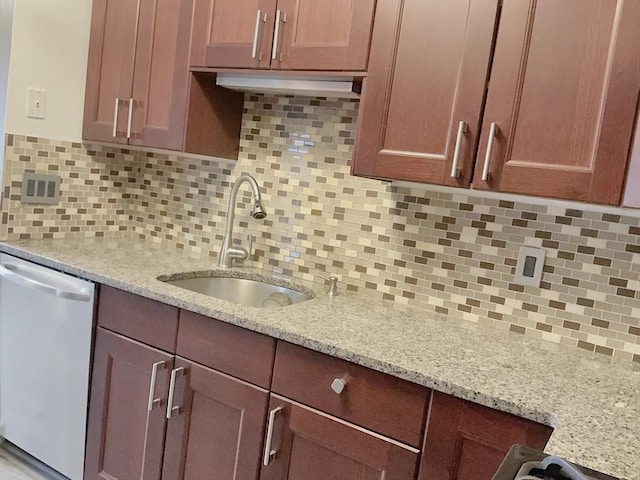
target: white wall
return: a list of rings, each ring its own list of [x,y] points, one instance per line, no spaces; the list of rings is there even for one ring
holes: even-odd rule
[[[12,28],[13,10],[13,0],[0,0],[0,139],[2,140],[0,148],[0,186],[3,185],[5,122],[5,118],[7,94],[8,69],[9,67]],[[2,201],[2,190],[0,187],[0,205]]]
[[[6,132],[70,141],[80,141],[81,137],[91,9],[91,0],[14,0],[14,16],[9,73]],[[44,88],[47,92],[45,120],[26,118],[26,94],[28,87]]]

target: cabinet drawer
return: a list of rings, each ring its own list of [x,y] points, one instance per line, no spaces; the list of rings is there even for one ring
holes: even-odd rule
[[[177,354],[209,367],[265,388],[270,387],[275,347],[275,342],[273,338],[207,317],[183,310],[180,314],[177,345]]]
[[[175,353],[178,322],[178,308],[110,287],[102,285],[100,289],[98,307],[98,325],[115,332],[171,353]]]
[[[355,364],[283,342],[278,342],[275,361],[272,391],[312,407],[418,448],[421,442],[422,424],[430,391],[426,388]],[[332,389],[332,383],[337,379],[346,382],[342,393],[338,394]]]

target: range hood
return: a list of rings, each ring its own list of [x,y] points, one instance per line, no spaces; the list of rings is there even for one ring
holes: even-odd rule
[[[336,98],[360,98],[361,83],[352,77],[306,76],[268,74],[270,75],[233,73],[223,73],[219,72],[215,81],[217,85],[228,89],[247,92],[321,97]]]

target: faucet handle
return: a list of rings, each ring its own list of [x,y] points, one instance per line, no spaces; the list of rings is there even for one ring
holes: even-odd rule
[[[337,284],[339,279],[336,275],[332,274],[329,274],[329,278],[323,275],[318,274],[317,277],[319,277],[329,282],[329,287],[328,294],[330,297],[334,297],[338,295],[338,288]]]

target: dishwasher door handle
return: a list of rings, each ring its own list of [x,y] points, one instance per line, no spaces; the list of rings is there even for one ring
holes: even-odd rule
[[[87,302],[91,300],[92,296],[88,290],[83,288],[75,291],[61,289],[30,277],[24,273],[19,272],[19,266],[8,264],[0,265],[0,276],[12,282],[28,288],[34,289],[54,296],[60,298],[69,300]]]

